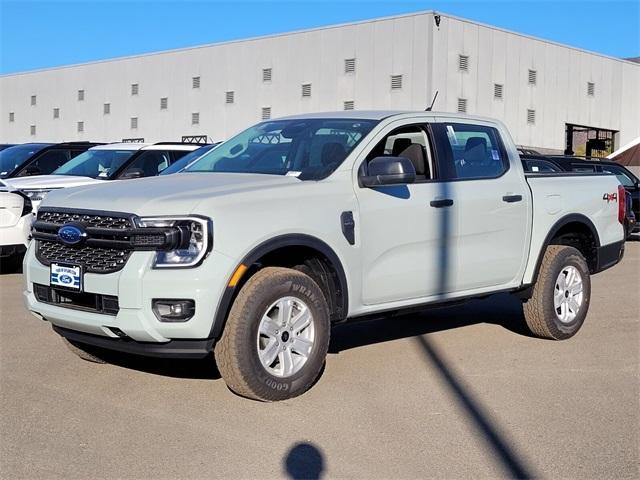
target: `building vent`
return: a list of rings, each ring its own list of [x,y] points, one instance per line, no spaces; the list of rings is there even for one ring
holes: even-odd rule
[[[309,83],[307,84],[302,84],[301,87],[302,97],[311,97],[311,89],[312,85]]]
[[[462,71],[468,71],[469,65],[469,56],[465,55],[459,55],[459,70]]]
[[[235,96],[234,91],[227,91],[225,94],[225,102],[228,104],[233,104],[235,99]]]
[[[77,97],[78,101],[84,101],[85,97],[85,91],[83,90],[78,90],[77,93]]]
[[[591,82],[588,82],[587,85],[587,95],[590,96],[595,96],[595,83]]]
[[[110,103],[105,103],[103,106],[103,114],[106,115],[110,114]]]
[[[131,117],[130,122],[130,128],[133,129],[137,129],[138,127],[138,117]]]
[[[54,108],[53,111],[53,117],[54,119],[58,119],[60,116],[60,109],[58,108]]]
[[[344,101],[344,110],[354,110],[355,104],[353,100],[347,100],[349,101]]]
[[[494,98],[497,99],[502,99],[503,97],[503,85],[501,84],[494,84]]]
[[[160,109],[162,110],[166,110],[168,107],[168,97],[162,97],[160,100]]]
[[[458,112],[461,113],[466,113],[467,111],[467,99],[463,98],[458,98],[457,109]]]
[[[527,123],[530,124],[535,124],[536,115],[536,111],[532,109],[528,109],[527,112]]]
[[[267,120],[271,118],[271,107],[262,107],[262,109],[261,116],[262,120]]]
[[[394,90],[402,89],[403,83],[403,76],[401,75],[391,75],[391,89]]]
[[[77,132],[84,132],[84,122],[82,121],[78,121],[77,124]]]
[[[262,78],[263,82],[271,82],[272,80],[272,68],[265,68],[263,69],[262,70]]]
[[[531,85],[536,85],[537,81],[537,71],[535,70],[530,70],[532,69],[528,70],[528,83]]]
[[[35,106],[37,102],[37,98],[36,95],[32,95],[31,98],[31,106]]]
[[[30,135],[35,136],[36,134],[36,126],[34,125],[30,125]]]
[[[135,83],[137,84],[131,84],[131,94],[132,96],[140,94],[139,93],[139,84]]]
[[[194,125],[199,125],[200,121],[199,113],[195,112],[191,114],[191,124]]]
[[[192,88],[195,89],[199,89],[200,87],[200,76],[195,76],[197,77],[192,77]]]
[[[9,112],[9,122],[14,122],[15,120],[15,113],[13,112]]]
[[[356,65],[356,59],[354,58],[344,59],[344,72],[347,74],[355,73]]]

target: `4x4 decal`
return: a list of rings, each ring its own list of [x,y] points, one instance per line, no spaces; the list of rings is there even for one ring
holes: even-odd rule
[[[606,200],[607,202],[608,203],[612,201],[617,201],[617,193],[605,193],[602,198],[602,200]]]

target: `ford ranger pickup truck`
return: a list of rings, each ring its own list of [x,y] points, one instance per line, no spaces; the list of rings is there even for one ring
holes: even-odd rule
[[[258,123],[210,151],[180,173],[128,182],[113,182],[53,191],[41,202],[24,265],[24,295],[29,311],[48,322],[74,352],[86,360],[104,361],[104,349],[150,356],[196,358],[214,354],[219,371],[231,390],[243,396],[264,401],[282,400],[299,395],[315,384],[325,361],[332,325],[344,320],[476,298],[508,291],[522,299],[526,322],[535,336],[560,340],[574,336],[584,323],[591,299],[590,276],[618,263],[623,254],[624,191],[614,175],[593,173],[526,174],[508,130],[498,121],[454,114],[427,112],[352,111],[294,116]]]

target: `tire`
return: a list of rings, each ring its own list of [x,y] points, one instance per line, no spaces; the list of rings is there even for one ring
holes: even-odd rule
[[[238,395],[262,401],[278,401],[295,397],[305,392],[315,383],[323,367],[328,349],[330,333],[329,308],[319,285],[304,273],[292,269],[277,267],[267,267],[254,274],[242,288],[232,306],[222,335],[215,348],[215,357],[218,368],[228,387]],[[287,322],[284,318],[291,319],[291,325],[282,329],[280,321]],[[300,353],[299,345],[307,347],[306,357]],[[297,330],[308,317],[309,326]],[[269,364],[272,352],[278,353]],[[290,374],[284,371],[290,366]],[[268,334],[258,333],[268,330]]]
[[[75,354],[82,359],[89,362],[103,364],[107,363],[106,361],[97,355],[93,352],[91,347],[78,342],[71,341],[63,337],[63,341],[68,348]]]
[[[549,245],[545,252],[532,296],[524,305],[524,314],[526,322],[530,330],[535,336],[548,339],[561,340],[570,338],[579,331],[583,324],[589,308],[591,288],[589,270],[585,259],[581,253],[573,247],[558,245]],[[568,281],[574,285],[563,285],[562,281]],[[580,286],[575,282],[576,277],[582,282]],[[580,289],[581,296],[577,293]],[[579,274],[578,278],[575,272]]]

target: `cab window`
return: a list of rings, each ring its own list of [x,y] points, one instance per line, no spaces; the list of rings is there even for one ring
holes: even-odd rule
[[[500,141],[497,129],[485,126],[455,123],[445,124],[447,138],[454,162],[456,179],[470,179],[495,178],[500,176],[508,169],[508,159]]]

